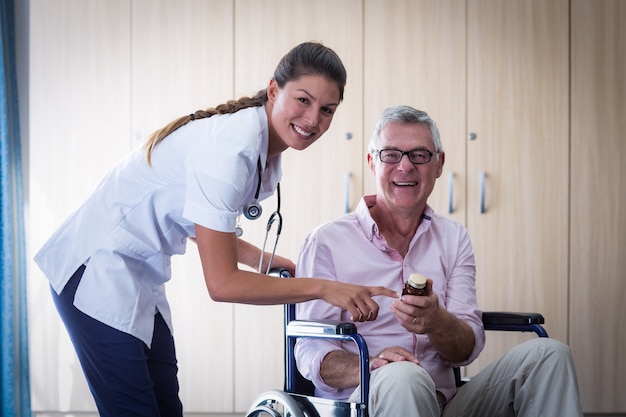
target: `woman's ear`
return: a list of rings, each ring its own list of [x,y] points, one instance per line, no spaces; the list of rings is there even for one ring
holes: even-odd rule
[[[279,89],[277,84],[275,80],[271,79],[267,89],[268,102],[269,101],[274,104]]]

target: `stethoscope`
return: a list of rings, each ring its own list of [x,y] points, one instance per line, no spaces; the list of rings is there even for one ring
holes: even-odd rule
[[[276,188],[277,198],[277,208],[269,217],[266,227],[266,232],[263,245],[261,249],[261,252],[258,269],[260,274],[262,269],[263,253],[264,255],[269,234],[272,227],[275,222],[277,223],[277,227],[273,249],[271,255],[266,272],[264,273],[268,274],[272,264],[282,228],[282,215],[280,212],[281,199],[280,190],[280,183],[278,183]],[[262,215],[262,208],[258,201],[261,186],[262,172],[261,160],[259,156],[257,163],[257,186],[253,202],[249,202],[244,206],[243,213],[246,218],[250,220],[256,220]],[[236,236],[239,237],[243,234],[243,230],[238,222],[235,230]]]

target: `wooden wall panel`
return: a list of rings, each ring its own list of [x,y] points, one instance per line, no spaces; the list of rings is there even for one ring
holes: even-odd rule
[[[619,0],[572,0],[571,40],[572,56],[571,114],[570,261],[570,293],[569,324],[570,342],[577,367],[584,410],[588,412],[626,412],[626,398],[623,393],[626,382],[626,325],[626,304],[623,299],[626,292],[626,212],[624,208],[626,204],[626,142],[624,135],[626,124],[626,3]]]

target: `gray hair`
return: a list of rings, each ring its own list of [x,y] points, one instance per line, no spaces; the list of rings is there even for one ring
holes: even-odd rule
[[[435,147],[435,152],[439,158],[439,153],[443,151],[439,131],[437,126],[433,119],[425,112],[406,105],[400,105],[387,108],[378,119],[369,143],[368,152],[373,155],[378,149],[378,139],[383,128],[388,124],[394,122],[409,124],[422,124],[429,127]]]

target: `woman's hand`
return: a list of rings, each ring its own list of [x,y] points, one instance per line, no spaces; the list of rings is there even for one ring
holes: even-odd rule
[[[355,321],[375,320],[378,313],[378,305],[371,297],[378,295],[383,295],[398,298],[398,294],[394,291],[381,287],[367,287],[322,279],[306,278],[290,279],[278,278],[239,269],[237,263],[243,263],[255,269],[258,268],[260,249],[235,237],[234,233],[218,232],[196,225],[196,238],[207,288],[212,299],[216,301],[264,305],[294,303],[320,299],[349,311]],[[285,267],[294,274],[295,266],[287,258],[275,257],[272,265]]]
[[[399,294],[394,291],[381,286],[362,286],[327,280],[322,280],[324,284],[322,299],[331,304],[345,309],[349,311],[351,315],[351,320],[358,322],[375,320],[378,314],[379,306],[371,297],[379,295],[398,298]]]

